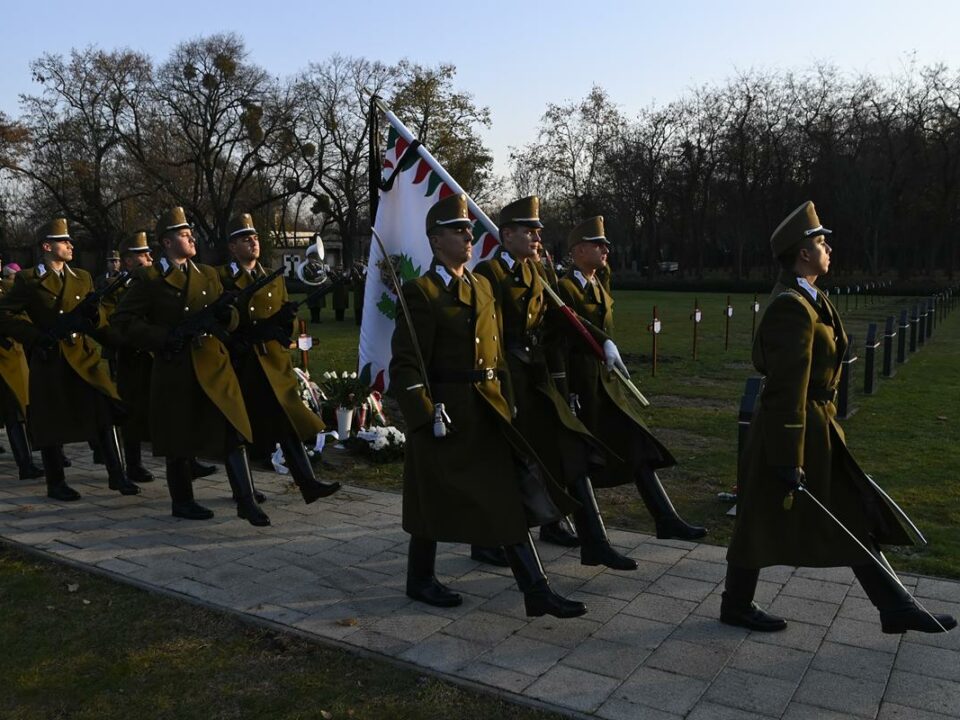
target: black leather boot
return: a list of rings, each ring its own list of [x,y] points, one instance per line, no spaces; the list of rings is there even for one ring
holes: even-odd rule
[[[541,541],[565,547],[579,547],[581,544],[581,540],[574,532],[570,525],[569,521],[565,517],[557,521],[540,526],[539,537]]]
[[[103,454],[99,440],[95,441],[89,441],[88,445],[92,453],[92,462],[97,465],[105,465]]]
[[[558,618],[569,618],[581,616],[587,612],[584,603],[569,600],[557,594],[550,588],[531,537],[528,532],[526,541],[515,545],[506,546],[504,550],[519,588],[523,592],[526,616],[536,617],[548,614]]]
[[[196,503],[194,499],[190,466],[190,460],[186,458],[168,458],[166,460],[166,476],[168,487],[172,502],[172,516],[194,520],[205,520],[214,517],[214,512]]]
[[[655,521],[656,527],[656,535],[658,539],[668,539],[695,540],[704,537],[707,533],[706,528],[690,525],[680,518],[653,469],[645,465],[636,473],[636,484],[645,505]]]
[[[724,590],[721,604],[720,621],[726,624],[743,627],[760,632],[772,632],[784,630],[788,625],[784,619],[765,612],[753,601],[759,574],[759,569],[742,568],[728,564]]]
[[[231,450],[226,458],[225,469],[237,503],[237,514],[239,518],[245,519],[253,526],[270,526],[270,519],[260,508],[254,496],[254,489],[245,447],[239,446]]]
[[[62,449],[56,445],[40,449],[47,486],[47,494],[49,498],[65,501],[75,501],[81,498],[80,494],[66,484],[62,459]]]
[[[151,471],[146,468],[142,462],[142,450],[141,443],[139,439],[127,437],[125,432],[123,439],[123,448],[128,478],[133,482],[140,483],[152,482],[155,478]]]
[[[298,487],[306,504],[310,504],[320,498],[330,496],[341,488],[340,482],[322,482],[317,480],[311,463],[302,442],[297,438],[288,436],[280,441],[286,464],[291,476]]]
[[[507,557],[504,553],[504,549],[500,547],[488,547],[477,545],[471,545],[471,559],[482,563],[500,567],[510,567]]]
[[[636,561],[619,553],[610,545],[590,479],[584,475],[575,480],[571,489],[571,495],[581,504],[574,514],[576,526],[581,540],[581,564],[589,566],[603,565],[612,569],[625,570],[636,570],[638,566]]]
[[[267,499],[265,495],[256,489],[252,479],[252,472],[251,474],[251,485],[253,493],[253,496],[257,504],[261,504],[266,503]],[[239,501],[236,493],[231,487],[231,497],[234,502]],[[249,457],[248,459],[248,467],[249,465]]]
[[[24,423],[14,419],[8,419],[5,424],[10,447],[19,471],[19,479],[24,480],[35,479],[44,476],[44,470],[33,462],[32,450],[26,434]]]
[[[61,463],[64,468],[68,468],[72,466],[72,461],[65,455],[62,444],[59,448]]]
[[[461,595],[452,591],[436,579],[435,573],[436,541],[411,536],[408,551],[408,560],[406,584],[406,595],[412,599],[437,607],[452,607],[462,605],[462,599]]]
[[[909,593],[896,578],[894,571],[880,551],[876,550],[874,554],[883,564],[891,575],[872,564],[857,566],[852,568],[857,578],[871,602],[879,610],[882,632],[889,634],[901,634],[909,630],[913,630],[928,633],[940,633],[948,631],[956,627],[957,623],[954,617],[948,614],[938,614],[930,613],[920,608]]]
[[[106,467],[108,474],[108,485],[110,489],[119,491],[123,495],[138,495],[142,490],[127,477],[124,465],[116,430],[115,426],[108,426],[99,433],[97,440],[102,453],[103,463]]]
[[[209,476],[217,472],[217,466],[213,465],[208,465],[200,463],[196,458],[189,458],[189,466],[192,479],[197,479]]]

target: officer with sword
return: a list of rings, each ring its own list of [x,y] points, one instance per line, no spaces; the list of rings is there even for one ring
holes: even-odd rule
[[[765,380],[743,454],[736,523],[727,555],[728,566],[720,613],[721,622],[760,631],[777,631],[786,628],[786,621],[762,610],[753,600],[760,569],[773,565],[817,567],[850,566],[871,602],[878,609],[883,633],[901,633],[910,630],[933,633],[945,632],[957,626],[951,615],[930,613],[905,589],[881,551],[879,546],[926,544],[921,534],[894,501],[862,470],[845,444],[844,433],[836,419],[836,394],[848,340],[838,311],[815,282],[829,270],[832,250],[826,239],[832,232],[822,226],[812,202],[806,202],[792,212],[771,235],[771,249],[782,270],[757,331],[753,347],[753,363]]]

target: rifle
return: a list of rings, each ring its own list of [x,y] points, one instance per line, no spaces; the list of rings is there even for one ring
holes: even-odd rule
[[[294,307],[298,309],[312,300],[316,298],[324,296],[334,290],[338,285],[346,283],[348,279],[346,274],[335,271],[330,271],[327,276],[318,288],[294,303]]]
[[[99,289],[89,292],[73,309],[58,316],[53,326],[46,332],[53,340],[57,341],[65,339],[76,333],[84,333],[90,331],[92,322],[88,319],[93,313],[98,311],[101,301],[108,298],[124,285],[131,275],[123,270],[113,281]]]
[[[267,286],[276,278],[285,272],[286,268],[282,265],[274,271],[258,279],[249,285],[239,290],[224,292],[213,301],[198,312],[187,317],[170,331],[168,342],[172,348],[177,348],[187,341],[195,339],[205,334],[213,335],[222,341],[226,340],[228,335],[224,330],[217,317],[223,310],[241,304],[245,304],[260,290]]]

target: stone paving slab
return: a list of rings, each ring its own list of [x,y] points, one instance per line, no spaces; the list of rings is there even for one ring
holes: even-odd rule
[[[438,553],[437,574],[465,597],[460,608],[432,608],[409,600],[404,593],[407,537],[400,527],[400,495],[349,486],[333,496],[306,507],[289,481],[273,473],[256,472],[257,487],[267,495],[272,527],[258,529],[237,518],[223,472],[195,483],[197,499],[217,513],[212,521],[194,522],[171,518],[161,463],[147,460],[158,479],[136,497],[121,497],[107,490],[104,468],[93,465],[86,446],[71,445],[68,481],[84,495],[80,503],[49,502],[40,482],[19,480],[9,454],[0,456],[0,539],[139,585],[387,659],[577,718],[673,720],[878,718],[882,720],[960,720],[960,631],[944,635],[882,635],[877,616],[848,568],[770,568],[762,571],[756,599],[791,621],[784,633],[752,633],[717,622],[725,565],[725,548],[679,541],[661,541],[640,533],[611,529],[611,541],[640,564],[636,573],[580,565],[578,551],[543,545],[541,555],[555,589],[587,603],[589,614],[579,619],[527,618],[509,570],[476,564],[466,546],[442,544]],[[960,583],[936,578],[903,576],[929,610],[960,613]]]

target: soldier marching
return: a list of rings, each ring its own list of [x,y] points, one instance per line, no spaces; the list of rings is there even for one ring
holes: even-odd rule
[[[392,340],[391,388],[406,422],[408,441],[403,474],[403,528],[409,535],[405,594],[418,602],[444,607],[460,605],[463,598],[436,577],[437,542],[470,543],[475,559],[511,567],[529,616],[578,617],[588,609],[551,589],[529,530],[540,526],[542,540],[580,547],[581,563],[630,571],[638,564],[610,545],[593,488],[635,484],[661,538],[700,539],[707,531],[682,520],[655,472],[677,461],[646,425],[637,395],[627,392],[629,372],[614,340],[609,241],[600,215],[584,220],[571,231],[566,244],[573,262],[561,279],[541,259],[539,200],[535,195],[509,203],[500,212],[500,248],[471,273],[472,239],[466,195],[453,194],[430,207],[424,229],[434,257],[427,272],[397,288],[401,301]],[[57,218],[37,231],[41,262],[0,286],[0,411],[22,480],[45,475],[48,497],[65,502],[80,498],[66,483],[62,444],[86,439],[102,450],[110,488],[131,496],[153,478],[142,462],[142,442],[164,459],[173,517],[206,520],[214,514],[195,500],[192,480],[211,469],[196,464],[197,455],[223,461],[239,516],[257,527],[271,525],[253,483],[246,452],[279,449],[306,503],[330,496],[341,486],[318,480],[303,445],[323,430],[323,423],[301,400],[288,349],[298,306],[290,302],[284,279],[261,264],[259,236],[249,213],[232,217],[224,243],[230,259],[216,268],[195,262],[196,242],[182,207],[166,211],[156,225],[157,263],[142,231],[127,239],[101,279],[71,267],[73,247],[66,220]],[[756,334],[752,359],[766,380],[744,455],[744,478],[719,620],[758,631],[782,630],[787,624],[753,602],[760,569],[773,564],[851,567],[879,613],[883,632],[945,632],[957,624],[951,615],[929,613],[914,601],[883,556],[881,545],[923,542],[910,520],[863,471],[847,449],[833,403],[847,337],[837,311],[815,284],[830,264],[829,233],[808,201],[774,231],[770,245],[783,271]],[[565,301],[595,342],[573,333],[556,309]],[[32,461],[30,439],[40,448],[43,470]],[[107,373],[95,340],[105,348],[113,373]],[[338,321],[347,303],[334,294]],[[572,513],[577,536],[564,524]]]

